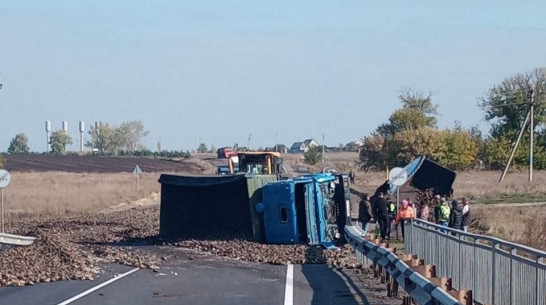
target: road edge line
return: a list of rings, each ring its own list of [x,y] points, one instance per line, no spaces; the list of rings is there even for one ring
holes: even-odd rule
[[[71,303],[95,291],[107,285],[120,279],[137,271],[141,269],[139,268],[135,268],[125,273],[119,275],[107,281],[87,290],[67,300],[57,304],[58,305],[66,305]]]
[[[285,290],[284,305],[293,305],[293,283],[294,275],[293,277],[294,271],[294,265],[288,263],[287,268],[286,281],[285,286]]]

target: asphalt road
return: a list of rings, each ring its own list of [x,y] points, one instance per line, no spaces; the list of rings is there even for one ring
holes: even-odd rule
[[[189,256],[183,253],[175,254],[171,252],[163,262],[158,273],[148,269],[137,270],[131,267],[116,265],[102,266],[100,274],[92,281],[64,281],[52,283],[41,283],[33,286],[0,288],[0,304],[21,305],[25,304],[62,305],[72,304],[81,305],[102,304],[123,305],[212,304],[267,304],[278,305],[307,304],[320,305],[331,304],[336,305],[369,304],[359,290],[358,283],[350,273],[330,268],[326,265],[299,265],[291,266],[262,264],[250,262],[244,262],[211,256]],[[114,278],[118,279],[98,289],[96,287]],[[134,271],[122,277],[118,275]]]

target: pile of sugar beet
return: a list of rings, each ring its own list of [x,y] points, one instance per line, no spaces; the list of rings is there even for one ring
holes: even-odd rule
[[[175,240],[164,240],[159,237],[159,206],[133,208],[128,210],[115,212],[50,217],[21,215],[6,222],[5,229],[6,233],[37,237],[31,246],[3,246],[0,252],[0,286],[15,286],[32,285],[39,282],[48,282],[64,280],[91,280],[99,273],[101,264],[108,263],[115,263],[142,268],[147,268],[157,271],[161,268],[162,258],[153,252],[153,247],[165,248],[176,247],[199,253],[240,260],[271,264],[327,264],[339,268],[361,269],[361,265],[357,262],[350,246],[342,246],[337,250],[324,250],[320,247],[303,245],[272,245],[255,242],[248,238],[228,236],[217,236],[205,239],[187,238]],[[142,248],[141,245],[152,246]]]

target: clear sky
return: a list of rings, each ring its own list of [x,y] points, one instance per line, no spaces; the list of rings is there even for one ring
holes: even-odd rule
[[[97,120],[117,126],[125,121],[141,121],[149,134],[143,142],[154,151],[159,140],[164,150],[193,150],[202,142],[217,147],[238,144],[254,148],[272,146],[277,142],[290,146],[294,142],[312,138],[331,146],[348,143],[368,135],[402,105],[397,97],[405,87],[432,94],[433,102],[439,105],[439,128],[451,128],[458,119],[466,129],[477,124],[484,132],[490,129],[476,100],[506,78],[546,65],[546,5],[544,1],[467,0],[455,1],[366,1],[245,1],[166,1],[162,0],[138,1],[30,1],[0,0],[0,127],[0,151],[6,151],[12,138],[19,133],[26,133],[32,151],[43,152],[46,148],[45,120],[51,121],[53,131],[61,129],[63,121],[68,121],[68,131],[75,142],[69,150],[79,150],[78,121],[85,121],[86,131]]]

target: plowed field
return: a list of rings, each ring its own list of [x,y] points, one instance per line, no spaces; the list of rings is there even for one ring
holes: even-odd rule
[[[9,155],[5,156],[6,161],[3,168],[9,171],[30,172],[55,171],[71,172],[80,173],[84,172],[95,173],[106,173],[133,172],[137,164],[143,172],[169,172],[198,173],[202,171],[196,164],[178,160],[171,160],[142,157],[115,157],[93,156],[59,156],[51,155],[31,154],[29,155]]]

